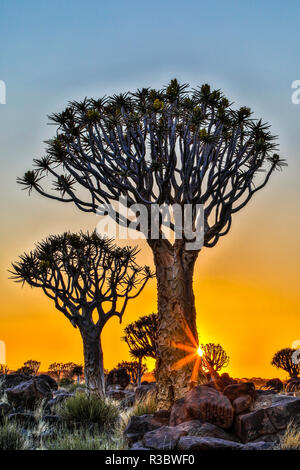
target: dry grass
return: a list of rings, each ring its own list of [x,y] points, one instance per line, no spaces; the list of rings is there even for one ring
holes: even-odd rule
[[[135,402],[133,409],[132,414],[136,416],[140,416],[146,414],[154,414],[157,409],[156,392],[149,392],[143,397]]]
[[[300,428],[299,424],[298,427],[294,422],[290,422],[287,427],[284,434],[280,439],[278,450],[300,450]]]

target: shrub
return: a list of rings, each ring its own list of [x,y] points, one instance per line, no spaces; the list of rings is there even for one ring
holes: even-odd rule
[[[157,407],[156,392],[149,392],[143,397],[136,401],[133,408],[133,415],[138,416],[140,416],[146,414],[153,414],[157,409]]]
[[[26,445],[25,439],[21,431],[15,423],[9,423],[5,420],[0,429],[0,450],[21,450],[25,449]]]
[[[121,433],[110,434],[104,433],[97,435],[93,435],[87,432],[82,431],[77,431],[70,433],[67,429],[62,432],[54,439],[50,439],[44,444],[48,450],[125,450],[127,446]]]
[[[284,434],[280,439],[279,446],[279,450],[300,450],[300,428],[299,424],[298,427],[294,422],[290,422],[287,427]]]
[[[120,416],[120,411],[114,402],[104,397],[92,396],[88,397],[85,393],[79,393],[72,397],[66,399],[61,405],[58,412],[64,420],[74,423],[84,424],[88,424],[92,423],[97,424],[99,428],[107,429],[115,427],[118,424]]]
[[[63,387],[66,386],[72,385],[74,383],[73,380],[73,379],[65,377],[63,378],[59,381],[59,385]]]

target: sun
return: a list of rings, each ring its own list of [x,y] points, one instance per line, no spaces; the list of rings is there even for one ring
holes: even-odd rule
[[[198,356],[202,357],[204,353],[205,352],[201,349],[200,345],[197,350],[197,352]]]

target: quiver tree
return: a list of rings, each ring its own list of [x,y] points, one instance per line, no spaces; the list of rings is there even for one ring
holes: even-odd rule
[[[126,342],[129,348],[131,356],[136,360],[139,365],[138,370],[137,384],[141,385],[142,369],[142,360],[146,357],[151,357],[157,360],[157,351],[156,342],[157,338],[158,316],[154,314],[140,317],[137,321],[128,324],[124,330],[124,335],[122,339]]]
[[[179,84],[175,78],[165,88],[158,90],[148,88],[100,99],[85,99],[81,102],[71,102],[63,112],[50,115],[50,121],[58,126],[56,136],[48,142],[46,152],[42,158],[34,160],[35,168],[17,180],[24,188],[60,202],[73,203],[84,212],[96,212],[100,208],[124,225],[129,225],[132,220],[109,204],[122,196],[124,205],[143,204],[148,220],[156,204],[177,205],[182,209],[186,204],[191,210],[190,227],[196,226],[197,205],[202,205],[204,221],[204,247],[214,247],[222,236],[229,232],[234,214],[240,211],[260,189],[264,188],[274,171],[283,167],[285,163],[276,152],[276,140],[265,123],[251,118],[251,110],[245,106],[236,110],[219,90],[213,90],[206,84],[191,90],[184,84]],[[193,289],[193,270],[201,247],[187,248],[185,233],[180,239],[177,227],[171,223],[171,229],[177,230],[175,243],[163,237],[163,216],[156,219],[158,238],[154,239],[141,223],[136,225],[137,230],[143,231],[153,252],[158,284],[158,309],[159,327],[157,344],[159,360],[157,365],[158,391],[158,408],[167,408],[174,399],[181,397],[188,388],[193,366],[190,362],[180,369],[171,366],[185,355],[184,349],[173,348],[179,342],[197,348],[198,339]],[[184,226],[187,218],[184,212],[179,227]],[[52,183],[52,188],[47,183],[48,176]]]
[[[80,381],[80,377],[82,376],[83,372],[83,366],[80,364],[73,364],[72,373],[72,377],[75,376],[77,377],[77,382],[79,385]]]
[[[33,287],[39,287],[54,303],[56,308],[64,314],[74,327],[79,329],[83,341],[84,357],[84,372],[87,389],[89,393],[104,394],[104,384],[103,355],[101,341],[101,333],[108,320],[116,315],[121,322],[128,302],[138,296],[152,274],[148,267],[139,267],[135,261],[137,250],[129,247],[119,248],[106,238],[100,238],[95,232],[91,233],[81,233],[77,234],[66,233],[62,235],[50,236],[45,240],[37,244],[34,251],[22,255],[17,262],[13,264],[12,278],[18,282],[26,283]]]
[[[203,354],[203,366],[211,375],[216,376],[221,369],[227,367],[230,359],[226,352],[220,344],[209,343],[200,345]]]
[[[147,372],[147,366],[144,364],[140,364],[139,361],[131,361],[133,362],[127,361],[123,361],[117,365],[117,369],[124,368],[128,374],[129,374],[131,383],[136,384],[138,384],[139,381],[141,376]]]
[[[298,376],[300,373],[300,368],[299,353],[298,355],[299,350],[290,348],[285,348],[276,352],[271,362],[271,366],[272,365],[287,372],[291,378],[299,377]]]
[[[34,360],[29,360],[25,362],[21,368],[19,368],[17,372],[22,373],[24,373],[30,375],[37,375],[39,369],[41,364],[41,362]]]
[[[4,375],[8,374],[9,370],[8,366],[5,364],[0,364],[0,375]]]
[[[57,380],[59,381],[64,370],[64,364],[62,363],[55,363],[57,362],[50,364],[48,368],[48,374],[52,376]]]

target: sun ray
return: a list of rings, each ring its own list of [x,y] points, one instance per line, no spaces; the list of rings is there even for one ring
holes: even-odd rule
[[[199,368],[201,363],[201,357],[198,355],[196,358],[193,369],[191,377],[191,381],[194,382],[196,382],[198,377]]]
[[[182,343],[178,343],[172,342],[172,346],[175,348],[183,350],[189,352],[195,352],[195,348],[188,345],[186,345]]]
[[[195,348],[198,348],[198,344],[187,323],[185,322],[183,329],[187,336],[190,340],[192,344],[193,344]]]
[[[177,370],[179,369],[190,362],[191,362],[195,359],[196,353],[194,352],[182,358],[175,363],[173,365],[173,369]]]

